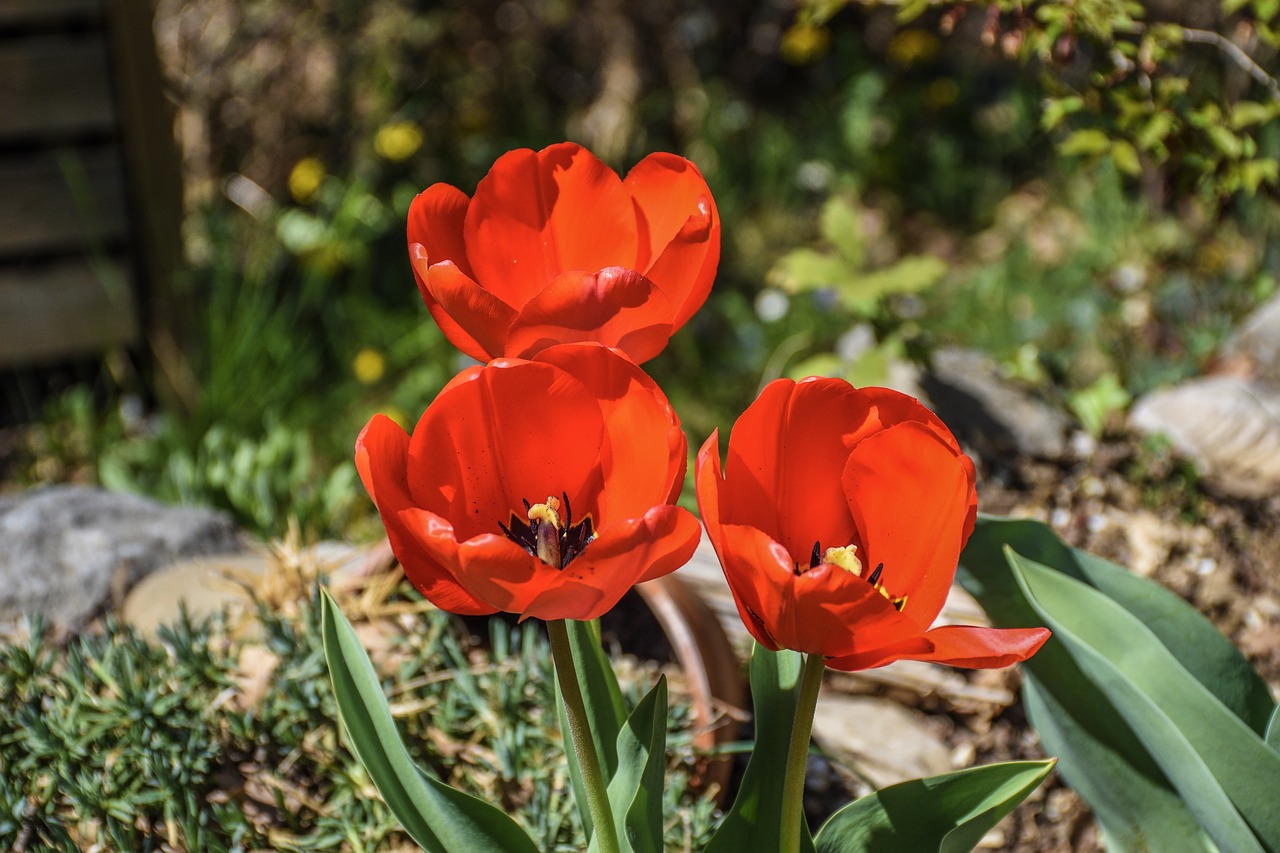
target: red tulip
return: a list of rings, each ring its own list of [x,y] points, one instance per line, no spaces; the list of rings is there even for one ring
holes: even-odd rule
[[[570,142],[539,150],[517,149],[500,157],[471,198],[451,185],[436,183],[414,198],[408,221],[409,254],[423,300],[448,339],[462,351],[482,361],[498,357],[529,357],[558,342],[595,341],[619,348],[638,363],[653,357],[706,300],[719,261],[720,223],[712,196],[698,169],[685,159],[666,153],[649,154],[623,180],[588,151]]]
[[[706,441],[697,459],[697,493],[700,511],[746,627],[769,650],[784,648],[826,657],[828,667],[848,671],[874,668],[906,657],[974,668],[1002,667],[1031,656],[1050,634],[1046,629],[998,629],[968,626],[931,627],[949,592],[961,550],[974,527],[977,503],[974,467],[943,423],[914,398],[882,388],[856,389],[840,379],[811,378],[798,383],[781,379],[770,384],[734,425],[722,474],[717,434]]]
[[[608,611],[633,584],[669,573],[689,560],[701,531],[694,515],[673,505],[683,484],[687,444],[675,414],[657,385],[622,354],[594,343],[550,347],[531,360],[503,359],[464,370],[448,384],[421,417],[411,437],[385,415],[374,416],[356,442],[356,466],[382,517],[393,550],[416,588],[440,608],[462,614],[484,614],[500,610],[545,619],[595,619]]]

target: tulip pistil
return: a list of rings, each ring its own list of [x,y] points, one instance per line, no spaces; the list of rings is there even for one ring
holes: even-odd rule
[[[794,573],[798,576],[823,564],[834,565],[857,576],[862,577],[864,567],[857,555],[857,545],[852,545],[822,549],[819,541],[815,541],[807,568],[802,568],[797,562]],[[891,602],[896,609],[902,611],[908,597],[893,597],[880,582],[885,563],[879,563],[866,579],[881,595]]]
[[[531,505],[528,500],[523,500],[527,522],[513,512],[509,526],[498,521],[499,526],[507,537],[529,553],[557,569],[562,568],[579,555],[588,544],[596,538],[591,517],[587,517],[574,526],[567,493],[562,493],[563,500],[549,495],[546,502]]]

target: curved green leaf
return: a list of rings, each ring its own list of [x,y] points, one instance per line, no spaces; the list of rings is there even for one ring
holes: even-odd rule
[[[1274,750],[1280,753],[1280,704],[1276,705],[1270,718],[1265,734],[1265,739],[1268,745]]]
[[[575,667],[588,717],[591,721],[591,733],[601,769],[606,779],[612,778],[618,767],[617,739],[627,717],[625,701],[610,662],[601,645],[598,622],[585,622],[566,620],[565,624]],[[576,807],[588,838],[593,836],[593,823],[581,777],[580,765],[572,738],[565,736],[565,750]],[[555,684],[557,716],[561,732],[567,733],[569,729],[558,679]]]
[[[512,818],[500,809],[424,775],[406,751],[391,714],[379,680],[358,637],[328,592],[322,593],[322,631],[324,649],[341,719],[353,748],[387,804],[416,843],[431,853],[537,853],[537,846]]]
[[[1199,682],[1258,734],[1264,733],[1275,703],[1265,682],[1240,652],[1206,617],[1177,595],[1157,583],[1132,574],[1122,566],[1064,544],[1048,525],[1032,520],[1002,519],[981,515],[961,559],[961,582],[979,601],[997,624],[1008,627],[1039,624],[1007,567],[1002,551],[1006,544],[1022,556],[1093,586],[1137,617]],[[1036,670],[1040,653],[1023,666]]]
[[[799,653],[791,651],[772,652],[756,644],[750,662],[750,683],[754,710],[755,744],[734,803],[703,853],[740,853],[747,850],[780,850],[782,796],[790,737],[796,710],[803,659]],[[814,853],[813,842],[807,828],[802,827],[800,853]]]
[[[608,796],[617,825],[618,836],[623,850],[632,853],[660,853],[663,849],[663,789],[666,765],[667,686],[665,676],[661,676],[656,684],[639,703],[620,731],[617,740],[617,769],[608,785]],[[597,849],[593,837],[592,851]]]
[[[1197,681],[1141,621],[1095,588],[1007,550],[1008,560],[1029,601],[1083,670],[1109,696],[1207,832],[1221,848],[1236,851],[1280,849],[1280,802],[1274,795],[1280,775],[1280,755],[1268,749],[1262,739]]]
[[[897,853],[910,850],[914,853],[966,853],[974,848],[986,833],[1041,783],[1054,765],[1053,759],[992,764],[890,786],[853,802],[833,815],[816,835],[816,853]]]

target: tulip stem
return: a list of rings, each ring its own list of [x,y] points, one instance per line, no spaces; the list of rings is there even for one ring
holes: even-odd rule
[[[824,658],[819,654],[810,654],[806,658],[802,674],[788,752],[781,806],[780,853],[797,853],[800,849],[801,830],[804,818],[803,795],[812,726],[825,667]]]
[[[618,836],[607,794],[607,782],[604,778],[599,757],[590,730],[590,724],[575,666],[567,627],[563,619],[546,622],[556,672],[565,708],[566,716],[594,830],[600,853],[621,853]]]

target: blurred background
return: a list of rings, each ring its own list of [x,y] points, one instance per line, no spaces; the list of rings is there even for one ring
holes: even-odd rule
[[[0,477],[3,490],[50,482],[87,482],[230,510],[246,528],[273,537],[295,519],[310,536],[374,534],[377,524],[350,462],[354,435],[376,410],[410,425],[462,362],[422,307],[407,261],[403,222],[412,196],[439,180],[470,191],[502,152],[573,139],[623,173],[651,150],[675,151],[698,164],[715,194],[723,221],[723,258],[712,298],[650,369],[682,415],[692,446],[729,425],[764,383],[779,376],[841,375],[858,384],[927,385],[939,352],[980,354],[1002,384],[1063,417],[1078,445],[1124,429],[1124,413],[1141,393],[1211,370],[1234,326],[1275,291],[1280,89],[1272,75],[1280,4],[1272,0],[1130,3],[1096,0],[976,3],[821,0],[698,3],[546,0],[163,0],[153,3],[9,0],[0,14],[0,177],[13,189],[0,207]]]

